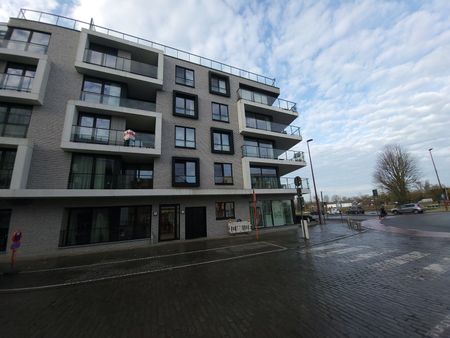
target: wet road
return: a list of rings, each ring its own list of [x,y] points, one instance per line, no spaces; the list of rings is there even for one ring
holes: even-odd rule
[[[446,232],[450,232],[450,212],[439,212],[429,213],[425,212],[424,214],[407,214],[394,216],[390,216],[381,222],[386,225],[407,229],[411,229],[427,231]]]

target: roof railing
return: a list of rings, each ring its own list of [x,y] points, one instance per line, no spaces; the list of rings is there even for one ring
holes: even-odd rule
[[[49,24],[74,30],[81,31],[83,28],[92,30],[139,44],[162,50],[165,55],[197,64],[206,67],[224,72],[270,86],[275,87],[275,78],[271,78],[248,71],[188,52],[162,44],[124,33],[111,29],[96,25],[93,22],[89,23],[59,15],[33,10],[21,8],[18,15],[18,19],[30,20]]]

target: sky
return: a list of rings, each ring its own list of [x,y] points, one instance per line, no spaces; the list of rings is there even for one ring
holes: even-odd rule
[[[96,24],[178,48],[244,69],[274,78],[281,91],[280,97],[297,103],[299,117],[293,124],[301,127],[303,140],[295,149],[307,152],[306,140],[311,138],[310,147],[317,189],[325,195],[355,196],[369,194],[377,187],[372,178],[377,156],[387,144],[399,144],[415,158],[421,173],[421,180],[438,184],[428,150],[433,147],[433,155],[442,184],[450,186],[450,1],[380,0],[311,1],[289,0],[284,1],[228,0],[130,0],[126,1],[100,0],[59,1],[55,0],[7,0],[0,3],[0,21],[7,21],[9,17],[16,17],[20,8],[40,10],[63,15],[88,22],[92,17]],[[311,178],[309,166],[289,175]]]

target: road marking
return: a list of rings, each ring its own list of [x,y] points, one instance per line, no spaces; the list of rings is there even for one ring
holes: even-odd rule
[[[150,260],[161,258],[171,257],[183,255],[186,255],[204,252],[215,251],[219,250],[245,246],[261,246],[261,244],[269,245],[280,248],[287,249],[284,247],[269,242],[262,241],[258,242],[253,242],[228,246],[206,249],[196,250],[184,252],[180,252],[171,254],[160,255],[154,256],[149,256],[129,259],[95,263],[91,264],[79,265],[64,267],[44,269],[31,270],[25,271],[21,271],[21,274],[28,274],[46,272],[58,271],[71,270],[75,270],[92,267],[99,266],[119,264],[123,263]]]
[[[425,270],[435,273],[440,273],[438,274],[444,273],[450,270],[450,258],[444,258],[441,260],[441,264],[436,264],[436,263],[428,265],[429,266],[424,267],[424,271]]]
[[[357,254],[352,257],[354,258],[340,259],[338,260],[342,262],[354,263],[352,262],[357,262],[369,259],[383,255],[389,253],[395,252],[397,250],[387,250],[383,251],[373,251],[365,253]]]
[[[420,270],[415,272],[407,276],[411,278],[418,280],[429,280],[427,281],[433,280],[438,277],[447,272],[450,271],[450,258],[444,258],[438,263],[434,263],[427,266]]]
[[[433,328],[425,334],[428,336],[438,338],[442,336],[442,334],[446,332],[449,327],[450,329],[450,314],[449,314],[440,322]]]
[[[357,247],[353,247],[336,250],[325,252],[327,253],[321,253],[315,255],[318,257],[324,258],[336,255],[340,255],[358,251],[370,248],[371,247],[365,246],[355,246]]]
[[[373,267],[381,271],[387,270],[391,268],[403,265],[410,262],[415,261],[422,258],[427,256],[431,254],[427,253],[423,253],[418,251],[413,251],[413,252],[392,258],[384,260],[384,261],[372,264],[370,267]]]
[[[306,249],[311,252],[322,251],[331,249],[335,248],[348,246],[347,244],[339,243],[336,243],[332,244],[320,246],[309,248]]]

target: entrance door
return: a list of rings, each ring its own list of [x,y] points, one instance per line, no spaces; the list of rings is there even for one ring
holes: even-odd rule
[[[179,229],[179,205],[160,205],[159,230],[159,241],[173,240],[178,239]]]
[[[185,235],[186,239],[190,239],[202,237],[207,237],[206,224],[206,207],[185,207]]]

